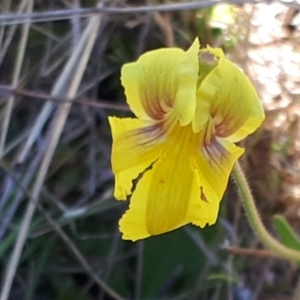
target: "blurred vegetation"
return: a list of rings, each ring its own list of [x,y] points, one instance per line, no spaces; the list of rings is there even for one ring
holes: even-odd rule
[[[258,248],[258,243],[248,225],[238,201],[235,188],[230,185],[223,201],[219,220],[216,225],[203,229],[187,226],[173,232],[134,243],[121,240],[118,228],[118,220],[129,204],[115,201],[112,194],[114,180],[110,165],[111,136],[107,120],[108,115],[126,116],[131,115],[127,108],[123,90],[120,84],[120,68],[124,63],[135,60],[143,52],[161,47],[177,46],[186,49],[197,35],[203,46],[209,45],[221,48],[239,63],[236,49],[245,41],[247,30],[239,25],[248,20],[241,6],[219,5],[197,10],[166,13],[100,15],[101,23],[81,82],[76,94],[81,103],[73,102],[38,197],[39,204],[30,223],[29,233],[21,255],[9,299],[15,300],[48,299],[69,300],[116,299],[93,276],[98,277],[123,299],[221,300],[226,299],[238,300],[271,299],[291,299],[297,275],[296,267],[271,257],[266,259],[258,256],[233,256],[225,250],[227,244],[232,246]],[[0,85],[13,85],[15,69],[20,51],[24,51],[20,75],[15,86],[22,91],[32,91],[37,95],[20,94],[14,98],[1,161],[0,232],[0,248],[1,282],[5,280],[7,266],[20,231],[29,201],[34,201],[32,193],[39,176],[39,170],[57,122],[56,114],[62,105],[53,101],[53,108],[42,121],[38,119],[46,102],[38,93],[50,94],[66,63],[76,50],[89,18],[73,18],[69,20],[35,23],[30,26],[24,50],[19,47],[25,25],[0,26]],[[261,154],[269,155],[270,151],[278,151],[276,143],[266,138],[265,129],[247,140],[248,151],[243,163],[248,166],[250,182],[265,216],[279,211],[266,208],[266,201],[260,188],[256,182]],[[47,1],[34,1],[33,12],[96,6],[95,0],[51,0]],[[9,111],[7,104],[11,100],[9,95],[2,93],[0,88],[1,135],[5,130],[4,121]],[[31,1],[4,1],[0,2],[2,13],[15,12]],[[169,1],[106,1],[115,6],[165,4]],[[261,185],[275,193],[280,189],[279,174],[273,174],[272,180],[259,181]],[[20,156],[37,123],[42,124],[39,133],[22,160]],[[75,70],[66,81],[57,96],[66,99],[66,91],[72,80]],[[90,269],[78,258],[77,251],[84,258]],[[279,150],[282,154],[285,146],[279,145]]]

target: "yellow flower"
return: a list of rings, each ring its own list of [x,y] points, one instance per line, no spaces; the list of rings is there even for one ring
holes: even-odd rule
[[[257,93],[248,79],[237,67],[224,57],[222,50],[209,48],[201,50],[198,38],[186,52],[176,48],[159,49],[145,53],[136,62],[123,65],[121,78],[129,106],[137,118],[109,118],[113,138],[112,157],[112,166],[115,177],[115,199],[124,200],[131,195],[130,206],[120,221],[120,230],[123,234],[123,239],[136,240],[167,232],[189,223],[202,227],[214,224],[218,216],[219,205],[227,185],[229,176],[234,163],[242,154],[244,150],[234,144],[253,132],[263,122],[264,114]]]

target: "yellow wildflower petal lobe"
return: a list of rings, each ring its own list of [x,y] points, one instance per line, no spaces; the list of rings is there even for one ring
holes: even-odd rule
[[[141,99],[140,91],[139,86],[139,80],[142,76],[142,68],[136,63],[128,63],[123,66],[121,70],[121,80],[122,84],[125,89],[125,91],[127,102],[131,110],[137,118],[145,119],[149,119],[149,117],[143,106]]]
[[[190,123],[194,115],[196,104],[196,87],[198,76],[198,60],[199,42],[197,38],[187,52],[180,49],[174,48],[153,50],[142,55],[137,62],[127,64],[122,68],[121,75],[121,80],[124,87],[128,104],[137,117],[142,119],[163,120],[172,110],[183,127]]]
[[[177,74],[179,83],[177,89],[174,108],[174,111],[182,127],[183,126],[188,125],[193,119],[196,107],[196,91],[198,76],[198,54],[200,45],[198,39],[197,38],[189,49],[181,58],[178,62],[178,69]]]
[[[158,235],[173,230],[192,221],[186,218],[191,203],[197,202],[200,198],[199,188],[195,182],[195,178],[194,173],[188,161],[188,151],[179,152],[179,145],[173,145],[169,144],[166,151],[157,162],[155,162],[152,169],[147,171],[139,182],[132,196],[129,209],[122,218],[120,222],[120,229],[123,234],[123,239],[137,240],[152,235]],[[198,211],[200,216],[202,211]]]
[[[210,226],[215,223],[218,215],[219,205],[227,186],[229,177],[234,164],[241,155],[243,154],[244,150],[225,140],[218,139],[212,142],[212,144],[208,146],[214,148],[210,151],[202,149],[195,158],[195,166],[198,172],[199,180],[201,187],[201,198],[205,200],[203,204],[207,216],[207,222]],[[197,214],[193,213],[193,224],[203,227],[203,219],[197,219]],[[213,152],[213,155],[208,154]]]
[[[201,49],[198,56],[199,70],[197,85],[196,98],[197,99],[196,104],[195,114],[192,123],[193,131],[196,133],[200,131],[205,125],[209,120],[211,116],[211,103],[215,96],[218,87],[212,84],[207,83],[205,88],[199,88],[204,80],[218,64],[220,57],[223,57],[223,53],[221,49],[215,49],[209,48],[209,52],[207,49]]]
[[[140,173],[144,172],[150,165],[160,157],[162,151],[163,139],[159,140],[159,128],[156,136],[154,127],[154,138],[153,135],[153,131],[149,131],[153,123],[136,119],[126,118],[122,119],[110,116],[109,121],[111,128],[113,141],[111,162],[113,172],[115,175],[115,192],[114,192],[116,199],[122,200],[126,200],[127,196],[131,194],[132,190],[132,181],[138,177]]]
[[[187,214],[186,213],[185,219],[186,223],[191,223],[195,225],[199,226],[202,228],[206,226],[206,225],[210,223],[210,211],[212,210],[211,205],[208,201],[203,191],[203,183],[201,184],[199,175],[199,171],[194,163],[196,159],[192,159],[191,162],[193,166],[194,164],[193,177],[194,177],[193,184],[193,189],[195,190],[194,194],[195,196],[190,198]]]
[[[223,50],[220,48],[213,48],[208,45],[207,44],[207,48],[206,49],[202,49],[201,52],[207,52],[211,53],[217,57],[218,58],[223,58],[224,56]]]
[[[179,81],[178,82],[177,70],[178,62],[184,53],[181,49],[171,48],[169,49],[161,49],[148,52],[141,56],[138,61],[134,63],[126,64],[122,69],[121,75],[122,83],[125,89],[127,101],[133,112],[140,118],[149,118],[157,121],[162,120],[167,113],[172,109]]]
[[[193,124],[194,131],[197,132],[203,127],[203,111],[207,117],[208,110],[215,123],[216,134],[220,137],[228,137],[235,134],[239,131],[241,132],[236,136],[235,141],[243,138],[254,131],[260,125],[264,118],[264,113],[258,96],[253,86],[245,74],[241,71],[232,63],[223,56],[220,56],[218,64],[212,70],[201,83],[197,91],[197,107],[195,117]]]
[[[153,177],[149,189],[147,208],[146,221],[148,230],[151,235],[155,235],[170,231],[183,225],[183,221],[187,212],[187,209],[191,191],[192,177],[191,167],[187,164],[185,152],[178,157],[178,152],[174,155],[167,153],[161,158],[162,159],[156,163],[153,168]]]

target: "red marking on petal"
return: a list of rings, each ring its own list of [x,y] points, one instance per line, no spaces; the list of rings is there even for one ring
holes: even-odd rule
[[[218,136],[216,128],[213,124],[212,120],[210,120],[206,126],[201,147],[201,150],[204,155],[207,159],[211,165],[212,167],[216,167],[218,168],[227,157],[227,151],[217,139]]]
[[[227,137],[231,135],[235,132],[242,126],[244,122],[244,118],[242,118],[236,115],[232,115],[228,114],[227,116],[223,118],[223,119],[220,123],[215,125],[216,135],[223,138]]]
[[[165,125],[163,121],[161,121],[145,127],[134,132],[133,134],[135,138],[138,145],[147,146],[152,146],[157,143],[164,141],[165,137],[164,137],[166,132]]]
[[[208,201],[204,193],[203,188],[204,187],[200,186],[200,199],[206,202],[208,202]]]
[[[148,101],[147,108],[145,108],[149,114],[150,117],[154,120],[158,121],[164,119],[165,115],[170,111],[171,107],[171,106],[167,109],[162,107],[159,102],[159,101],[155,100],[157,101]]]
[[[168,96],[163,96],[153,92],[149,96],[149,89],[144,88],[143,91],[144,91],[143,96],[143,105],[145,110],[151,119],[158,121],[163,120],[166,114],[171,110],[173,106],[173,102],[172,97]]]

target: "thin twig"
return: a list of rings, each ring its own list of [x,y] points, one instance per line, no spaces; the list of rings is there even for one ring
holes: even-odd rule
[[[52,11],[32,13],[33,14],[8,14],[0,16],[0,25],[17,24],[23,23],[26,19],[30,18],[32,22],[37,22],[54,21],[68,19],[72,18],[75,16],[86,17],[95,14],[103,13],[108,14],[125,14],[142,13],[170,11],[187,10],[195,9],[212,6],[221,2],[221,0],[213,0],[209,1],[196,2],[184,3],[173,4],[159,5],[147,6],[131,7],[110,7],[88,8],[72,9]],[[246,2],[242,0],[238,3]]]
[[[214,6],[220,3],[225,3],[238,5],[242,5],[248,3],[268,2],[267,0],[263,1],[243,0],[232,0],[228,1],[214,0],[209,1],[202,1],[182,3],[146,6],[130,7],[110,7],[88,8],[73,9],[42,12],[38,12],[30,14],[3,14],[0,18],[0,25],[17,24],[24,23],[27,18],[31,18],[31,22],[42,22],[63,20],[72,18],[75,16],[86,17],[95,14],[133,14],[140,13],[163,12],[190,10],[194,10]],[[296,0],[288,1],[281,0],[280,3],[287,6],[298,9],[300,8],[300,4]]]
[[[62,104],[70,102],[71,103],[77,104],[104,109],[113,109],[121,111],[129,111],[129,107],[125,105],[117,104],[113,104],[103,101],[88,99],[82,97],[78,98],[71,98],[67,99],[63,97],[54,96],[46,93],[33,91],[22,89],[15,89],[10,86],[0,84],[0,97],[4,95],[3,101],[0,101],[0,103],[7,101],[6,97],[11,95],[28,97],[36,99],[40,101],[50,101],[55,102],[58,104]]]
[[[3,25],[20,24],[25,22],[26,18],[30,18],[32,22],[42,22],[63,20],[72,18],[76,15],[82,17],[86,17],[95,14],[105,13],[106,14],[133,14],[140,13],[163,12],[193,10],[215,6],[220,3],[224,3],[236,5],[241,5],[249,3],[254,3],[252,4],[270,2],[267,0],[263,1],[243,0],[230,0],[226,1],[218,0],[212,0],[210,1],[202,1],[182,3],[146,6],[130,7],[111,7],[87,8],[61,10],[46,12],[40,12],[29,14],[8,14],[0,16],[0,26]],[[300,5],[297,0],[287,1],[281,0],[277,2],[292,8],[299,9]]]
[[[242,248],[230,246],[229,246],[224,249],[229,253],[234,255],[245,256],[254,256],[264,258],[271,258],[284,259],[278,255],[277,254],[266,249],[260,249],[246,248]]]

